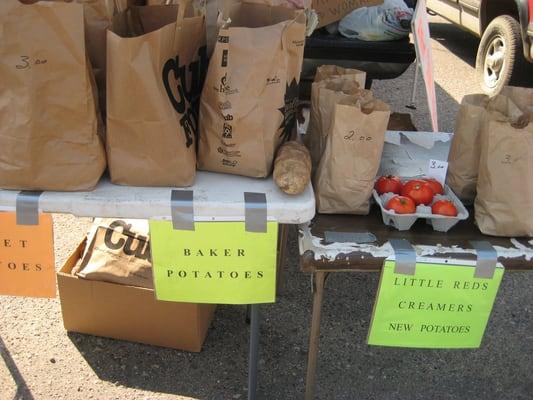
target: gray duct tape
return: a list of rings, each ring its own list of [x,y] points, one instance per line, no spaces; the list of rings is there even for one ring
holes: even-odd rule
[[[267,210],[266,193],[260,193],[244,192],[245,212],[245,230],[249,232],[258,232],[263,233],[267,232]]]
[[[22,191],[17,195],[16,202],[16,221],[18,225],[39,225],[39,198],[43,191]]]
[[[471,241],[470,243],[476,251],[477,257],[476,267],[474,275],[475,278],[492,279],[496,268],[498,255],[496,250],[494,248],[489,242],[485,241]]]
[[[403,239],[391,239],[389,241],[395,253],[395,259],[396,259],[394,272],[400,274],[414,275],[416,270],[416,253],[413,247],[407,240]]]
[[[171,209],[172,225],[175,230],[188,230],[195,231],[194,220],[193,193],[192,190],[172,190],[171,195]]]
[[[369,232],[344,232],[328,231],[324,231],[324,238],[326,242],[331,243],[372,243],[378,241],[375,235]]]

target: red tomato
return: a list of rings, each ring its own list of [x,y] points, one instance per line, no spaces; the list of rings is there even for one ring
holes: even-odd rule
[[[402,184],[400,178],[392,175],[382,176],[376,181],[375,185],[375,189],[380,195],[386,193],[391,192],[399,195],[402,189]]]
[[[402,190],[411,190],[414,185],[418,183],[419,184],[423,184],[427,183],[423,180],[421,179],[414,179],[410,180],[404,184]]]
[[[434,192],[426,182],[418,180],[419,181],[410,181],[405,184],[400,195],[409,197],[414,200],[416,205],[422,204],[426,205],[430,204],[434,196]]]
[[[385,207],[388,210],[394,210],[398,214],[408,214],[416,212],[416,206],[414,202],[411,198],[403,196],[393,196],[387,203]]]
[[[423,180],[428,184],[435,194],[444,194],[444,190],[442,184],[436,180],[432,178],[427,178]]]
[[[450,216],[454,217],[457,216],[458,212],[456,207],[455,206],[452,201],[446,200],[440,200],[435,202],[432,206],[432,213],[446,216]]]

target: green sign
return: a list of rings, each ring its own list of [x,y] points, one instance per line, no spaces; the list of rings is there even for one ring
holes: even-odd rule
[[[194,231],[174,230],[171,222],[151,220],[150,229],[155,291],[157,300],[182,302],[229,304],[249,304],[274,302],[276,289],[277,232],[279,227],[276,222],[267,222],[267,233],[258,233],[246,232],[244,222],[196,222]]]
[[[367,343],[373,345],[421,348],[479,348],[504,271],[500,264],[496,269],[493,279],[482,279],[474,278],[475,267],[463,265],[416,263],[416,275],[394,274],[395,261],[386,261],[384,265]]]

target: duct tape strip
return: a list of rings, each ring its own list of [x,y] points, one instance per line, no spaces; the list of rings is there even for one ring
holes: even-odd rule
[[[497,252],[494,248],[489,242],[485,241],[470,241],[470,243],[476,251],[477,257],[476,267],[474,275],[475,278],[489,279],[493,278],[497,263],[498,256]]]
[[[43,191],[21,191],[16,198],[16,221],[18,225],[39,225],[39,198]]]
[[[377,241],[377,239],[375,235],[369,232],[346,232],[328,231],[324,231],[324,237],[325,241],[329,243],[356,243],[360,244],[369,243],[373,243]]]
[[[194,219],[193,192],[192,190],[172,190],[171,195],[171,213],[173,229],[178,230],[186,230],[193,231],[195,230]]]
[[[389,242],[393,249],[395,253],[395,268],[394,273],[401,274],[414,275],[416,271],[416,253],[414,249],[410,243],[405,239],[390,239]]]
[[[245,230],[248,232],[254,232],[263,233],[267,232],[267,210],[266,193],[260,193],[244,192],[245,212]]]

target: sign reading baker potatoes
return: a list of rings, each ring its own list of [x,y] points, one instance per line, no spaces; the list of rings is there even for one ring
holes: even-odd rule
[[[39,225],[16,225],[16,214],[12,212],[0,212],[0,295],[54,298],[56,293],[53,236],[53,224],[51,214],[39,214]]]
[[[150,227],[155,292],[158,300],[182,302],[228,304],[245,304],[268,303],[275,301],[276,283],[277,237],[278,226],[276,222],[267,222],[267,233],[246,232],[244,222],[196,222],[194,231],[174,230],[171,222],[151,220]]]
[[[475,266],[417,263],[415,275],[395,274],[395,261],[386,261],[384,265],[368,338],[368,344],[385,346],[423,348],[479,348],[504,271],[499,263],[492,279],[474,278]]]

